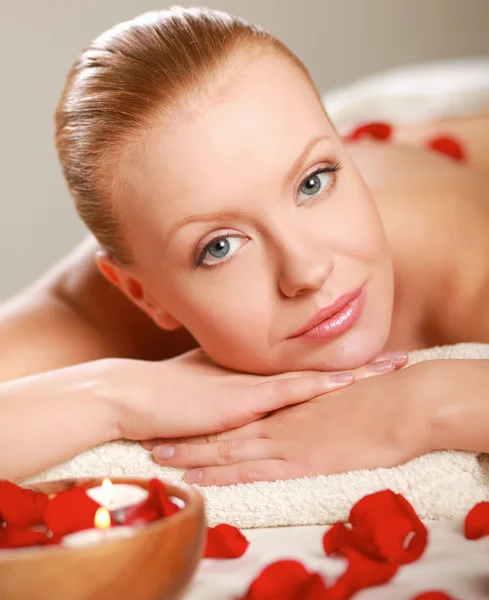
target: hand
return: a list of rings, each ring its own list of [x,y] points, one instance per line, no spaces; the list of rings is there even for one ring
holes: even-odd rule
[[[216,435],[210,444],[205,438],[186,440],[174,445],[155,446],[153,452],[156,461],[161,465],[192,468],[185,476],[186,482],[204,485],[226,485],[263,480],[274,480],[343,472],[352,470],[395,466],[430,450],[429,420],[423,412],[424,408],[421,395],[417,393],[420,383],[419,375],[427,363],[421,363],[396,372],[360,381],[348,388],[324,395],[305,403],[277,410],[272,415],[239,428]]]
[[[266,376],[239,373],[219,366],[210,360],[200,348],[171,359],[160,362],[151,362],[123,359],[108,360],[110,366],[105,379],[109,395],[118,405],[120,436],[129,439],[140,439],[192,436],[228,430],[251,422],[281,407],[306,401],[332,390],[337,390],[354,382],[355,376],[353,372],[336,373],[305,371]],[[404,364],[407,358],[400,356],[397,363],[387,360],[377,364],[383,371],[392,370],[399,364]],[[362,377],[375,373],[375,365],[357,370]]]
[[[343,388],[359,379],[392,371],[405,365],[407,361],[407,354],[400,352],[380,355],[375,362],[351,371],[332,373],[316,371],[301,371],[269,376],[247,374],[229,370],[211,361],[200,348],[161,363],[145,363],[138,361],[126,361],[123,377],[124,396],[132,398],[122,419],[121,434],[127,439],[172,438],[225,431],[257,420],[269,413],[282,407],[307,401],[322,394]],[[150,440],[142,445],[149,449],[159,440]]]

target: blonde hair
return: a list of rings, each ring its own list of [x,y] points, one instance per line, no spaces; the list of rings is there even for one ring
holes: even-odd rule
[[[117,190],[123,174],[115,172],[125,152],[153,126],[178,108],[185,99],[203,90],[211,77],[218,76],[231,57],[240,51],[257,50],[272,50],[291,61],[312,82],[311,76],[301,61],[279,40],[259,27],[222,12],[208,9],[173,7],[167,10],[146,13],[132,20],[118,25],[99,36],[79,56],[70,71],[55,114],[57,148],[64,175],[80,216],[112,258],[122,264],[132,264],[131,253],[124,238],[121,213],[117,206]]]

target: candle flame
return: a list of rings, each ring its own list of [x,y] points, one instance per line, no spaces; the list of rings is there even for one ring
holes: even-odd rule
[[[101,529],[109,528],[111,525],[111,519],[109,511],[105,508],[101,507],[96,510],[94,521],[95,527]]]
[[[110,479],[108,478],[104,478],[101,485],[103,486],[101,487],[109,492],[113,485]]]

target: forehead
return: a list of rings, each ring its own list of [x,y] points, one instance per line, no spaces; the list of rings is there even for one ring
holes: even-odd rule
[[[232,74],[226,88],[210,93],[198,107],[178,117],[171,123],[163,123],[145,139],[137,165],[130,174],[131,205],[139,210],[144,204],[144,213],[150,212],[155,219],[164,214],[166,227],[170,228],[175,219],[184,218],[206,207],[234,209],[242,200],[250,197],[272,181],[281,182],[285,174],[304,147],[314,137],[321,134],[335,136],[334,131],[328,120],[316,91],[302,72],[289,61],[272,54],[252,61]]]

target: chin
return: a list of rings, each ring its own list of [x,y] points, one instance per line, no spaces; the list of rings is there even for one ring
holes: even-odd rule
[[[365,312],[355,326],[349,331],[323,348],[323,369],[334,370],[351,370],[369,363],[382,352],[388,340],[390,332],[392,315],[392,305],[386,305],[383,310],[379,310],[378,303],[375,311],[367,304]]]
[[[327,365],[328,370],[351,370],[362,366],[370,362],[378,356],[382,351],[387,341],[389,333],[389,328],[385,327],[374,331],[370,330],[356,331],[337,340],[337,342],[328,347],[324,361]]]
[[[288,347],[282,352],[270,355],[266,352],[261,352],[257,349],[248,353],[229,352],[222,356],[209,355],[214,361],[224,367],[246,373],[262,375],[273,375],[290,372],[310,370],[315,371],[330,372],[350,370],[360,367],[372,361],[383,349],[388,339],[390,327],[390,319],[383,322],[378,322],[367,327],[365,325],[354,328],[337,339],[326,344],[304,344],[301,348],[296,345],[292,348]]]
[[[353,331],[324,346],[317,347],[313,350],[305,348],[301,359],[290,370],[305,370],[338,371],[353,370],[370,362],[381,353],[387,341],[389,333],[388,326],[373,330],[370,328]],[[296,362],[298,355],[296,353]]]
[[[382,350],[383,344],[373,344],[371,341],[368,345],[364,344],[360,346],[354,346],[347,345],[343,347],[333,356],[327,358],[323,364],[323,369],[330,371],[337,371],[352,370],[362,366],[372,361]]]

